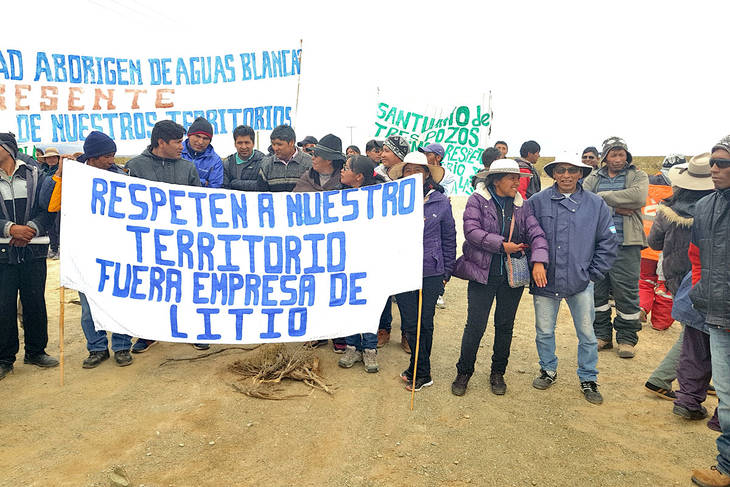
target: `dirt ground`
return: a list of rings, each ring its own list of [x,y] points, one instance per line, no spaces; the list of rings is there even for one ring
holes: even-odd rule
[[[678,323],[663,333],[646,327],[640,334],[636,359],[622,360],[611,350],[599,354],[599,383],[606,402],[593,406],[583,399],[575,372],[577,342],[566,305],[561,308],[557,333],[560,379],[547,391],[538,391],[530,385],[538,370],[532,297],[525,293],[518,311],[504,397],[491,394],[488,383],[493,327],[488,328],[466,396],[456,398],[450,391],[466,316],[466,282],[455,279],[447,286],[446,309],[437,311],[432,361],[434,386],[417,393],[414,411],[409,410],[410,395],[398,377],[409,359],[400,348],[396,307],[392,342],[379,351],[380,373],[368,375],[360,365],[348,371],[337,366],[338,357],[328,348],[318,349],[325,377],[339,388],[332,397],[318,390],[304,397],[281,401],[256,400],[235,392],[230,384],[237,379],[227,368],[232,362],[254,352],[233,349],[197,362],[177,362],[160,366],[165,359],[201,355],[189,345],[158,344],[147,353],[135,356],[133,365],[119,369],[111,359],[92,371],[80,368],[86,353],[75,292],[66,292],[65,385],[59,386],[59,369],[43,370],[22,363],[22,345],[15,371],[0,383],[0,486],[107,486],[112,467],[122,464],[133,486],[261,485],[342,486],[475,486],[629,486],[690,485],[690,469],[714,465],[716,434],[701,422],[689,422],[671,414],[672,403],[648,394],[642,384],[679,335]],[[49,353],[58,356],[58,261],[48,261]],[[466,198],[454,198],[454,213],[460,215]],[[308,393],[302,384],[289,384],[288,391]],[[710,413],[718,402],[711,396],[705,403]]]

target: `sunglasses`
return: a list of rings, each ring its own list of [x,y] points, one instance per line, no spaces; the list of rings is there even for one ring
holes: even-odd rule
[[[309,148],[305,148],[304,151],[304,152],[312,154],[314,153],[314,149],[310,147]]]
[[[558,174],[563,174],[566,172],[573,175],[577,174],[582,171],[581,170],[580,168],[576,167],[558,167],[553,169],[553,173]]]
[[[730,167],[730,159],[713,159],[711,158],[709,162],[710,166],[711,167],[715,165],[722,169],[726,169],[726,168]]]
[[[597,159],[597,157],[593,155],[584,155],[583,154],[582,159],[587,159],[592,160]]]

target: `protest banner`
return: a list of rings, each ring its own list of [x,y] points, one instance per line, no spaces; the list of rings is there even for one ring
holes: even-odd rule
[[[171,185],[117,175],[70,161],[64,166],[62,199],[61,264],[61,285],[83,292],[88,299],[97,329],[170,342],[242,343],[285,342],[340,337],[362,332],[376,332],[383,306],[390,295],[421,288],[423,255],[423,200],[420,176],[363,188],[313,193],[255,193]]]
[[[281,124],[292,124],[301,58],[300,42],[290,42],[258,48],[254,46],[229,52],[198,52],[178,55],[166,52],[153,55],[149,46],[127,46],[124,52],[97,52],[92,45],[84,47],[83,52],[57,52],[49,46],[41,49],[16,48],[0,49],[0,126],[15,133],[21,149],[27,152],[39,144],[81,147],[90,130],[102,131],[114,139],[118,147],[118,154],[129,155],[140,153],[148,143],[152,127],[158,120],[171,119],[187,128],[197,116],[203,116],[211,122],[215,134],[231,134],[236,126],[246,124],[258,131],[269,131]]]
[[[456,176],[455,194],[467,195],[472,193],[471,177],[483,168],[481,161],[484,141],[492,122],[491,108],[485,104],[462,105],[454,106],[447,109],[437,109],[416,111],[379,100],[377,107],[374,134],[375,139],[384,139],[392,135],[400,135],[409,141],[411,151],[432,143],[439,143],[445,148],[445,154],[441,164]]]

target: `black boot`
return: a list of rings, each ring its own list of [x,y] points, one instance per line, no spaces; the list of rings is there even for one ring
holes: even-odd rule
[[[457,376],[453,382],[451,389],[453,394],[457,396],[462,396],[465,394],[469,380],[470,380],[471,375],[463,374],[457,374]]]

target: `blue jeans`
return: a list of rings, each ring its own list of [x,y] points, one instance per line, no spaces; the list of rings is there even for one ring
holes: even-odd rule
[[[90,308],[84,293],[78,292],[82,309],[81,324],[87,343],[87,350],[90,352],[95,352],[107,350],[108,346],[107,331],[95,331],[94,323]],[[112,333],[112,351],[129,350],[131,346],[131,336],[122,334]]]
[[[721,428],[723,432],[716,441],[718,451],[717,462],[717,468],[722,474],[730,475],[730,332],[725,329],[710,327],[710,345],[713,383],[718,397],[718,415]]]
[[[362,351],[366,349],[376,349],[378,340],[376,334],[370,333],[363,333],[349,336],[345,338],[347,345],[355,347],[358,351]]]
[[[593,326],[594,316],[594,287],[592,281],[584,291],[565,298],[570,310],[579,343],[577,356],[578,364],[577,374],[581,382],[586,381],[596,381],[598,373],[597,368],[598,355],[597,342]],[[543,370],[553,372],[557,371],[558,360],[555,354],[555,330],[557,317],[560,305],[562,299],[533,295],[536,320],[536,342],[540,366]]]

